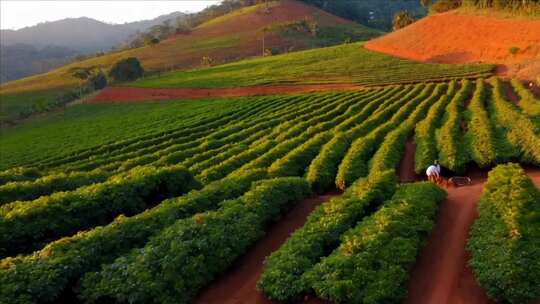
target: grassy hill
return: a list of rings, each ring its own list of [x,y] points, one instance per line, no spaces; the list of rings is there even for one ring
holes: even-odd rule
[[[494,66],[466,64],[461,65],[439,64],[427,64],[401,59],[370,51],[364,48],[361,42],[341,45],[275,56],[245,60],[209,68],[189,71],[178,71],[139,80],[125,85],[149,88],[220,88],[276,84],[304,84],[347,83],[365,85],[376,85],[419,82],[423,81],[444,80],[453,78],[478,77],[489,75]]]
[[[51,104],[60,93],[78,86],[78,80],[70,75],[69,69],[74,67],[99,66],[106,70],[115,62],[125,57],[138,57],[147,71],[184,70],[200,67],[202,58],[206,56],[211,58],[215,65],[261,55],[263,51],[262,40],[264,35],[265,49],[275,53],[281,53],[304,49],[338,44],[348,40],[366,40],[380,34],[378,30],[370,29],[350,21],[337,17],[319,9],[294,0],[272,1],[267,8],[264,4],[246,7],[223,16],[211,20],[197,27],[189,34],[175,36],[157,45],[117,52],[71,64],[45,74],[33,76],[4,84],[0,87],[0,96],[2,100],[2,116],[3,120],[16,118],[20,112],[32,107],[40,109],[40,104]],[[317,24],[317,34],[315,35],[305,26],[306,19]]]

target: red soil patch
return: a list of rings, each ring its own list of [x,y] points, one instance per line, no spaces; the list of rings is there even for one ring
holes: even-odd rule
[[[256,243],[249,253],[241,258],[232,266],[230,271],[222,276],[201,292],[194,303],[209,304],[235,304],[258,303],[273,303],[256,290],[256,284],[263,270],[263,265],[265,258],[280,247],[290,235],[290,234],[303,225],[308,215],[319,205],[335,196],[340,195],[337,193],[332,193],[327,195],[317,196],[300,202],[296,207],[277,223],[270,228],[265,238]],[[305,303],[323,303],[316,299],[307,297]]]
[[[534,20],[501,18],[490,16],[479,16],[464,14],[453,11],[451,12],[429,16],[401,30],[389,34],[366,43],[365,47],[371,50],[389,54],[399,57],[427,62],[440,63],[478,63],[511,64],[507,67],[499,69],[499,73],[529,79],[540,74],[540,20]],[[509,50],[516,46],[519,50],[514,56]]]
[[[235,97],[261,95],[288,94],[329,91],[348,90],[359,90],[363,87],[349,84],[328,84],[326,85],[299,85],[277,86],[260,86],[212,89],[191,89],[187,88],[173,89],[133,88],[135,87],[109,87],[101,91],[99,94],[89,101],[89,103],[128,102],[135,102],[179,99],[195,99],[215,97]]]
[[[516,92],[513,89],[510,84],[511,83],[505,82],[503,82],[503,87],[505,94],[509,101],[513,102],[514,104],[518,104],[520,99]]]
[[[415,153],[415,144],[412,138],[407,141],[404,154],[400,162],[397,173],[400,181],[403,182],[411,182],[418,181],[420,177],[416,174],[415,169],[414,163]]]

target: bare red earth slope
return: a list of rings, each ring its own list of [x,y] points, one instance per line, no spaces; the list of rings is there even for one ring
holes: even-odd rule
[[[365,46],[368,49],[404,58],[427,62],[440,63],[473,63],[477,62],[501,64],[499,71],[502,76],[515,76],[525,79],[535,79],[540,73],[540,20],[507,18],[488,16],[479,16],[454,11],[426,17],[411,25],[400,30],[368,42]],[[511,49],[516,47],[517,53],[512,54]]]

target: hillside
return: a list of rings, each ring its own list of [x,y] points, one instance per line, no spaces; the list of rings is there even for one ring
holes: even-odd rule
[[[505,18],[486,15],[478,16],[457,11],[453,11],[445,13],[429,16],[405,28],[368,42],[365,48],[403,58],[436,63],[491,63],[505,65],[498,68],[501,74],[509,76],[516,76],[525,79],[533,79],[540,74],[540,20],[532,19]]]
[[[366,40],[381,33],[335,16],[311,6],[292,0],[285,0],[277,2],[273,2],[267,10],[264,5],[251,6],[211,20],[194,29],[189,35],[177,35],[157,45],[113,53],[68,65],[48,73],[10,82],[0,86],[0,93],[3,98],[3,115],[10,117],[17,116],[21,106],[27,106],[39,101],[37,91],[45,92],[58,91],[76,87],[79,82],[68,73],[70,68],[78,66],[100,66],[106,69],[120,59],[133,56],[139,58],[147,71],[182,70],[200,67],[202,57],[210,57],[215,65],[248,57],[259,56],[262,52],[262,37],[265,32],[265,48],[277,53],[341,43],[346,40]],[[318,26],[318,32],[316,36],[302,28],[302,20],[313,19]],[[17,101],[23,99],[27,101],[22,105]]]
[[[139,31],[146,31],[152,26],[161,24],[165,20],[174,20],[187,16],[179,11],[169,14],[160,16],[153,19],[121,24],[109,24],[86,17],[72,18],[42,23],[36,25],[15,30],[0,30],[0,46],[1,60],[0,83],[40,73],[44,73],[60,66],[79,55],[86,55],[110,50],[111,48],[120,46],[128,41],[130,37]]]

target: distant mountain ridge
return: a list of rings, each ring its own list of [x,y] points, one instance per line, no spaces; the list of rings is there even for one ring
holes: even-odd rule
[[[175,20],[187,15],[181,12],[176,12],[169,14],[163,15],[153,19],[121,24],[110,24],[86,17],[64,19],[56,21],[42,23],[17,30],[0,30],[0,82],[13,80],[39,73],[43,73],[67,63],[69,59],[79,55],[90,54],[103,51],[107,51],[126,42],[136,33],[145,31],[153,26],[161,24],[166,20]]]
[[[17,44],[27,44],[39,48],[50,46],[62,47],[85,53],[106,50],[126,41],[131,35],[138,31],[143,31],[166,20],[174,19],[187,15],[180,12],[175,12],[170,14],[160,16],[154,19],[120,24],[109,24],[88,17],[72,18],[68,18],[56,21],[42,23],[17,30],[0,30],[0,45],[7,46]]]

